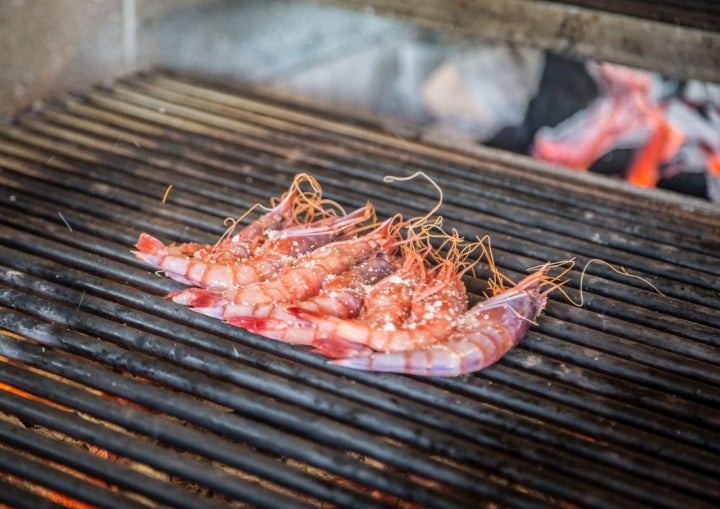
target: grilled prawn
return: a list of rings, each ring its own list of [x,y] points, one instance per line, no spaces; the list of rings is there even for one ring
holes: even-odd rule
[[[295,303],[275,303],[247,306],[246,313],[242,316],[231,316],[226,320],[231,324],[243,327],[253,332],[284,342],[298,344],[309,344],[318,339],[318,331],[311,323],[297,318],[297,310],[300,309],[318,314],[343,318],[353,318],[359,314],[366,296],[366,289],[395,270],[395,265],[391,259],[382,253],[371,257],[325,283],[317,296]],[[240,312],[242,306],[234,306],[234,312]]]
[[[378,253],[391,253],[395,248],[399,240],[396,232],[392,227],[393,219],[386,221],[374,231],[360,237],[329,243],[297,259],[294,265],[288,268],[274,278],[245,286],[230,289],[223,292],[215,292],[193,288],[172,293],[168,296],[175,302],[195,307],[200,312],[222,318],[247,315],[248,307],[276,302],[291,302],[304,300],[317,294],[327,279],[340,274],[357,264]]]
[[[367,349],[361,351],[356,350],[356,355],[331,361],[335,365],[365,370],[394,372],[430,376],[455,376],[480,370],[497,361],[523,338],[531,325],[545,307],[547,295],[556,285],[545,291],[541,291],[541,286],[548,281],[545,266],[509,289],[500,292],[489,299],[477,304],[459,318],[455,327],[445,341],[430,346],[392,353],[373,352]]]
[[[307,224],[296,226],[279,231],[268,237],[252,256],[228,261],[215,261],[174,254],[172,249],[150,235],[142,234],[137,244],[138,251],[134,252],[137,257],[165,271],[166,275],[178,281],[213,290],[221,290],[257,282],[273,276],[283,267],[294,261],[298,256],[345,235],[360,223],[372,217],[374,213],[370,204],[343,217],[329,217]]]
[[[465,289],[453,263],[448,261],[432,270],[423,285],[416,287],[412,298],[409,316],[399,326],[391,322],[378,326],[374,321],[362,320],[347,320],[329,316],[319,316],[302,310],[298,310],[298,316],[314,324],[323,331],[326,338],[312,343],[316,350],[328,356],[339,357],[365,351],[394,352],[422,348],[443,341],[455,325],[455,321],[467,308]]]
[[[267,231],[277,231],[301,224],[299,217],[304,215],[311,218],[318,211],[322,211],[320,186],[314,178],[306,174],[299,174],[294,179],[289,189],[273,208],[233,234],[240,220],[233,221],[231,226],[216,244],[185,243],[166,246],[156,239],[146,234],[142,234],[137,244],[139,252],[134,253],[141,259],[161,269],[157,264],[160,260],[152,257],[159,251],[163,251],[172,256],[197,258],[206,262],[218,262],[227,263],[246,258],[265,240]],[[309,194],[301,189],[302,184],[308,184],[312,190]]]

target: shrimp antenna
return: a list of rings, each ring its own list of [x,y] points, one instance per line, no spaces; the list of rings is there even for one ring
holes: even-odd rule
[[[491,240],[489,235],[485,235],[484,237],[478,239],[478,245],[482,251],[492,277],[488,281],[489,289],[493,296],[507,289],[505,284],[506,282],[513,285],[514,283],[509,277],[501,273],[494,260],[491,244]]]
[[[252,206],[239,217],[237,218],[227,217],[223,220],[223,224],[228,226],[221,236],[218,239],[213,246],[211,252],[213,252],[221,243],[224,240],[230,236],[239,223],[257,208],[266,209],[260,204],[257,203]]]
[[[458,275],[462,276],[469,271],[473,275],[475,275],[475,268],[484,256],[492,256],[490,249],[490,239],[489,235],[479,238],[474,242],[467,242],[457,234],[457,232],[454,228],[452,231],[455,238],[459,239],[459,243],[454,246],[455,251],[454,256],[454,261],[457,266]],[[470,260],[471,255],[477,251],[480,248],[481,254],[473,260]],[[488,245],[486,250],[485,246],[486,241]]]
[[[490,291],[492,295],[496,295],[508,289],[506,283],[513,287],[517,284],[509,277],[501,272],[497,267],[492,250],[491,239],[488,234],[483,237],[478,239],[473,245],[475,249],[480,248],[492,277],[488,281]],[[533,267],[529,269],[530,271],[545,270],[555,264],[548,263],[541,266]]]
[[[387,176],[383,176],[383,181],[387,183],[402,182],[412,180],[418,177],[424,177],[437,192],[439,196],[437,204],[425,215],[408,220],[408,227],[413,226],[420,225],[428,221],[430,217],[438,211],[442,205],[443,201],[443,192],[440,186],[430,177],[424,171],[418,171],[407,177]]]
[[[266,212],[270,211],[281,203],[292,198],[294,202],[293,209],[293,216],[296,220],[300,214],[305,213],[306,219],[312,218],[317,210],[322,210],[321,201],[321,188],[315,177],[302,173],[295,176],[288,190],[278,198],[274,197],[270,199],[270,208],[259,203],[255,203],[238,218],[228,217],[224,219],[223,224],[227,226],[226,230],[219,238],[213,246],[212,251],[216,249],[222,241],[228,238],[239,224],[250,214],[258,208]],[[303,182],[307,182],[311,188],[310,192],[305,191],[300,187]]]
[[[403,243],[403,249],[406,254],[413,252],[425,252],[424,259],[429,258],[436,261],[441,259],[440,255],[436,253],[431,244],[433,238],[440,238],[445,239],[447,235],[441,230],[442,218],[437,217],[432,222],[416,223],[411,220],[407,220],[399,222],[398,229],[406,229],[406,239]],[[442,232],[439,234],[434,232],[436,231]]]
[[[543,292],[545,296],[554,290],[558,290],[570,303],[575,304],[575,302],[571,299],[566,290],[562,287],[570,281],[565,276],[574,268],[576,263],[574,258],[572,258],[567,260],[555,262],[548,262],[540,266],[531,267],[529,271],[541,271],[545,274],[541,282],[541,285],[551,287]],[[560,273],[554,276],[547,275],[548,270],[555,268],[562,268]]]
[[[298,222],[313,221],[317,214],[324,218],[327,214],[322,205],[322,190],[318,181],[313,177],[305,173],[300,173],[295,176],[287,192],[281,196],[280,201],[284,200],[289,194],[295,194],[297,198],[293,208],[293,218]],[[309,190],[302,189],[303,184],[308,186]],[[275,206],[275,201],[271,203]]]
[[[470,270],[473,273],[482,256],[471,259],[471,255],[481,246],[484,238],[474,242],[468,242],[461,236],[457,230],[453,228],[449,233],[440,228],[440,234],[434,234],[434,238],[440,239],[441,243],[437,251],[433,253],[435,261],[441,264],[449,263],[453,268],[457,276],[461,277]],[[448,251],[445,257],[437,253],[441,251]]]
[[[340,216],[347,215],[346,211],[338,202],[323,197],[322,189],[317,180],[313,177],[304,173],[297,174],[290,188],[298,193],[298,201],[294,213],[294,218],[300,222],[309,222],[315,220],[316,216],[323,218],[331,216]],[[305,191],[300,187],[304,182],[310,185],[310,191]],[[302,220],[298,219],[300,215],[304,216]]]
[[[614,272],[622,276],[639,280],[649,286],[655,292],[659,295],[664,296],[664,293],[657,288],[653,283],[639,275],[629,273],[624,266],[617,267],[602,259],[595,258],[588,260],[582,270],[579,282],[579,296],[578,300],[571,298],[563,289],[561,291],[570,303],[577,307],[582,307],[584,304],[584,296],[583,283],[588,267],[594,263],[599,263],[606,266]]]
[[[432,216],[441,208],[444,200],[444,194],[442,189],[432,178],[422,171],[418,171],[406,177],[387,176],[383,177],[383,181],[389,183],[400,181],[407,181],[420,177],[424,177],[438,193],[438,200],[435,206],[423,216],[414,217],[405,222],[407,234],[409,249],[423,250],[428,248],[427,257],[436,263],[444,264],[446,259],[440,252],[446,249],[457,273],[460,277],[468,271],[474,271],[482,256],[473,261],[468,261],[473,252],[482,247],[485,238],[467,244],[455,228],[448,232],[443,229],[443,217],[438,216],[431,220]],[[429,247],[432,240],[440,241],[439,247],[434,250]]]

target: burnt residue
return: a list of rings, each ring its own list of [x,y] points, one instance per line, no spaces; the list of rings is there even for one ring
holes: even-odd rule
[[[335,118],[333,113],[215,88],[177,76],[152,73],[54,105],[24,116],[0,132],[0,411],[10,417],[0,423],[0,441],[18,462],[12,473],[91,503],[114,492],[118,503],[183,506],[343,506],[522,507],[635,505],[711,507],[720,495],[718,357],[718,236],[720,216],[710,204],[598,181],[590,175],[563,173],[515,156],[441,148]],[[130,252],[141,231],[172,241],[214,241],[224,230],[223,220],[282,193],[296,172],[307,171],[320,180],[326,195],[350,209],[372,201],[381,217],[423,215],[438,202],[437,191],[421,182],[383,183],[384,175],[406,176],[421,168],[443,188],[444,224],[469,238],[490,234],[498,268],[516,281],[536,264],[575,258],[580,268],[596,257],[644,278],[632,278],[594,262],[582,282],[583,306],[574,306],[557,291],[527,337],[497,364],[476,374],[441,380],[333,368],[307,348],[275,342],[175,305],[162,296],[181,287],[139,262]],[[62,434],[112,452],[117,462],[72,452],[63,460]],[[464,277],[475,301],[487,287],[488,267],[482,264]],[[0,475],[0,501],[10,504],[24,487]],[[63,471],[55,462],[82,472],[106,484],[43,474]],[[565,288],[573,298],[580,296],[580,269]],[[56,433],[37,440],[44,450],[29,444],[39,428]]]

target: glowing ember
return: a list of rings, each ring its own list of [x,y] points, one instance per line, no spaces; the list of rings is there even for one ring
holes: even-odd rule
[[[686,100],[658,97],[656,76],[649,72],[607,63],[587,65],[595,76],[602,94],[589,106],[555,127],[546,127],[539,130],[534,140],[531,152],[534,157],[584,171],[607,152],[617,148],[636,148],[636,153],[625,175],[627,181],[642,187],[655,187],[662,178],[670,178],[682,172],[703,170],[708,180],[716,178],[720,159],[720,107],[716,104],[692,104]]]

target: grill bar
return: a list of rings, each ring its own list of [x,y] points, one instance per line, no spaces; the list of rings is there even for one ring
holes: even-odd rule
[[[210,429],[216,429],[228,435],[248,440],[260,447],[268,449],[281,449],[287,453],[294,453],[306,459],[313,460],[342,474],[344,469],[340,458],[332,453],[299,438],[285,437],[268,429],[261,424],[236,415],[219,413],[209,414],[206,408],[204,415],[199,415],[187,399],[175,398],[165,395],[166,402],[162,404],[155,403],[154,407],[167,412],[172,412],[167,408],[174,408],[179,416]],[[57,374],[74,378],[82,378],[84,370],[92,373],[94,378],[102,376],[106,381],[97,384],[100,388],[113,387],[123,396],[133,397],[141,389],[147,393],[145,399],[153,397],[153,389],[132,384],[122,385],[122,381],[115,378],[110,373],[75,364],[69,364]],[[237,461],[250,462],[241,466],[260,469],[260,473],[271,479],[276,476],[265,470],[259,461],[246,451],[232,451],[251,456]],[[201,451],[209,457],[228,460],[222,448],[216,447],[211,448],[206,447]],[[190,450],[197,447],[190,438],[174,435],[177,445]],[[35,350],[32,357],[24,350],[21,355],[24,362],[42,363],[42,353]],[[366,482],[372,482],[372,471],[368,469],[355,468],[356,472],[348,473],[358,476]],[[383,486],[389,481],[376,475],[377,482],[384,488],[398,490],[407,489],[399,479],[397,485]],[[4,324],[17,330],[22,330],[24,324],[9,323]],[[283,480],[289,485],[298,484],[287,477]],[[110,410],[104,409],[96,412],[106,415]],[[304,485],[304,489],[312,489],[312,485],[308,486]],[[244,492],[242,488],[240,492],[235,492],[234,496]],[[53,396],[63,398],[59,393]],[[197,384],[197,375],[193,381]],[[73,405],[81,405],[78,401]],[[328,457],[322,456],[324,451]],[[402,494],[406,496],[412,496],[407,493]]]
[[[161,454],[150,444],[137,441],[117,434],[113,435],[99,426],[94,426],[79,419],[28,401],[19,401],[11,395],[5,395],[0,404],[6,409],[11,408],[18,412],[21,419],[25,419],[48,426],[73,436],[77,436],[90,442],[99,444],[119,454],[124,454],[145,461],[147,465],[157,466],[173,474],[189,479],[194,479],[221,492],[264,506],[270,506],[274,504],[286,504],[293,506],[299,505],[290,498],[277,495],[258,488],[249,483],[216,471],[208,471],[201,465],[184,459],[178,455]],[[13,381],[13,385],[23,388],[33,383],[42,386],[44,380],[32,379],[28,382],[23,382],[23,374],[15,372],[11,366],[5,366],[3,376]],[[70,392],[68,388],[54,384],[44,394],[65,402],[71,400],[65,393]],[[99,505],[103,504],[102,496],[94,498],[91,502]],[[82,408],[82,403],[75,401],[73,406]],[[52,487],[63,487],[60,483]],[[183,506],[190,506],[183,502]]]
[[[96,479],[101,479],[107,483],[129,489],[137,488],[140,493],[174,507],[196,507],[207,502],[186,492],[167,482],[157,481],[128,468],[112,464],[96,456],[63,443],[55,441],[23,428],[0,422],[0,437],[8,444],[56,462],[67,462],[68,466],[85,473]],[[20,401],[18,396],[1,393],[2,405],[6,408],[14,406],[25,405],[25,401]],[[12,366],[6,366],[6,369],[16,372],[14,380],[23,379],[26,375]],[[97,503],[104,504],[107,500],[104,493]],[[42,407],[40,411],[44,413],[46,409]],[[31,415],[27,414],[24,416],[31,419]]]
[[[58,291],[52,291],[47,283],[37,283],[21,281],[17,276],[11,278],[12,284],[26,286],[34,291],[41,290],[54,299],[61,298],[66,301],[68,305],[73,306],[78,304],[82,301],[83,308],[104,314],[112,315],[112,306],[95,304],[92,296],[84,296],[79,292],[71,292],[65,291],[61,293]],[[682,401],[658,407],[661,411],[673,413],[679,418],[686,419],[691,415],[702,415],[703,411],[702,407],[695,407],[685,404]],[[172,337],[180,337],[188,334],[188,330],[171,324],[162,322],[155,325],[158,331],[164,330],[172,333]],[[251,383],[256,380],[256,374],[251,372],[249,375],[245,376],[243,380],[236,378],[236,382],[242,382],[246,384]],[[146,320],[141,317],[134,317],[129,319],[130,323],[136,322],[139,326]],[[195,337],[195,344],[210,345],[212,341],[210,338],[201,343],[201,338]],[[676,424],[669,424],[666,433],[673,436]],[[104,328],[101,324],[88,332],[95,334]],[[43,263],[40,261],[32,261],[27,265],[39,267]],[[80,279],[75,273],[69,273],[67,279]],[[629,393],[634,389],[631,385],[624,390]],[[653,393],[648,391],[648,400],[652,400]],[[50,275],[54,270],[50,268],[44,271]],[[17,301],[17,297],[9,297],[7,300]],[[155,349],[158,353],[163,351],[162,346]],[[217,369],[221,372],[224,368],[218,365]],[[698,438],[701,434],[699,432],[694,440],[698,442]],[[81,279],[87,279],[88,275],[82,275]],[[653,422],[658,419],[658,416],[653,416]],[[703,445],[712,446],[711,444],[706,444],[700,441]],[[92,284],[88,286],[88,290],[92,289]],[[708,387],[709,392],[712,393],[713,389]],[[603,388],[598,383],[598,389]],[[675,451],[674,454],[678,454],[681,451]],[[213,360],[212,363],[218,362],[217,360]],[[284,397],[292,397],[291,393],[290,395]],[[98,280],[98,285],[102,282]],[[57,316],[53,318],[57,321]],[[620,387],[614,389],[618,391]],[[678,380],[669,380],[672,382]],[[85,319],[83,322],[87,323]]]
[[[12,483],[0,480],[0,501],[18,509],[61,509],[65,506],[54,502],[46,497],[38,495],[32,491],[20,488]]]
[[[720,495],[718,356],[718,257],[720,214],[711,206],[601,183],[592,176],[563,173],[491,151],[453,150],[391,135],[314,110],[155,73],[53,104],[0,128],[0,331],[0,382],[83,413],[76,416],[0,391],[0,444],[29,450],[1,419],[5,413],[126,454],[132,460],[185,480],[160,497],[166,479],[143,480],[139,471],[122,484],[116,476],[131,467],[120,465],[102,478],[143,505],[192,492],[185,505],[222,505],[232,499],[269,507],[288,504],[371,506],[414,504],[435,507],[477,506],[480,501],[525,507],[573,504],[584,506],[633,505],[710,507]],[[160,297],[181,285],[151,273],[128,252],[142,230],[169,240],[212,240],[223,231],[222,219],[283,192],[295,172],[306,171],[318,177],[327,195],[350,208],[372,200],[381,216],[424,214],[438,199],[424,182],[384,185],[383,174],[406,175],[422,168],[443,186],[445,222],[467,236],[490,232],[498,265],[513,278],[540,262],[575,257],[582,263],[595,256],[626,267],[657,285],[665,295],[599,265],[591,265],[584,280],[585,306],[577,309],[556,296],[532,333],[497,365],[471,376],[440,380],[338,370],[305,349],[272,342],[169,303]],[[92,476],[97,458],[69,454],[65,463]],[[476,295],[484,290],[482,266],[467,286]],[[61,464],[61,450],[47,443],[48,454]],[[73,493],[78,480],[57,487]],[[164,204],[161,199],[169,184],[174,184]],[[577,292],[578,272],[569,286]]]
[[[441,465],[429,465],[424,468],[422,458],[416,457],[409,451],[393,451],[391,445],[387,444],[374,450],[366,450],[361,452],[372,453],[374,457],[382,458],[386,461],[402,461],[396,466],[408,469],[419,469],[418,474],[423,475],[432,474],[435,478],[444,480],[466,490],[471,490],[475,489],[470,479],[464,480],[457,473],[453,476],[451,472],[445,473]],[[228,434],[237,433],[236,429],[256,429],[254,437],[241,437],[258,445],[268,447],[274,446],[289,455],[292,450],[300,449],[306,454],[312,450],[312,444],[304,443],[296,445],[283,439],[279,436],[272,435],[270,430],[262,430],[260,424],[242,423],[235,426],[228,424],[221,430]],[[328,435],[327,423],[318,417],[314,417],[315,422],[314,431],[325,431],[317,437],[320,442],[344,445],[357,449],[360,441],[360,447],[369,445],[372,440],[370,436],[364,436],[351,429],[341,429],[339,422],[343,415],[335,415],[337,420],[332,430],[332,434]],[[430,430],[425,430],[425,440],[433,440],[434,447],[450,456],[455,450],[459,460],[475,462],[481,462],[489,451],[483,454],[480,450],[477,455],[465,456],[468,445],[458,441],[453,444],[443,446],[442,437],[433,437]],[[137,356],[132,359],[140,364],[140,368],[118,363],[113,367],[127,369],[136,375],[147,376],[175,387],[179,382],[163,377],[162,368],[159,361],[155,361],[152,366],[152,373],[147,373],[148,369],[141,367],[147,363],[145,358]],[[21,320],[13,321],[7,319],[3,325],[14,332],[28,335],[38,341],[43,342],[47,333],[39,332],[42,324],[30,323],[16,323]],[[184,375],[176,375],[176,380],[192,381],[193,387],[183,387],[187,391],[220,402],[224,395],[214,395],[204,391],[198,377],[189,373]],[[262,415],[270,402],[266,401],[259,402],[257,409],[251,408],[252,395],[247,394],[243,400],[242,410],[245,414],[261,413],[260,417],[276,421],[283,417],[279,415]],[[106,380],[101,388],[113,387],[116,392],[121,381],[114,381],[111,374],[102,372],[94,373],[89,366],[77,368],[78,371],[89,371],[94,379]],[[99,358],[109,364],[112,359],[119,358],[123,353],[113,351],[111,345],[99,343],[85,346],[85,350],[93,348],[104,353],[108,358]],[[14,302],[16,306],[22,307],[23,301],[22,296],[14,292],[1,295],[0,300],[7,302]],[[383,423],[387,429],[375,429],[379,432],[383,431],[394,438],[397,433],[403,432],[403,428],[398,427],[396,431],[386,427],[393,425],[392,419],[386,416]],[[514,460],[510,457],[503,458],[497,450],[491,460],[497,463],[493,466],[497,468],[502,462],[511,465]],[[168,351],[172,348],[173,356],[177,359],[183,359],[188,355],[181,352],[179,347],[174,347],[158,348],[159,351]],[[52,337],[58,339],[66,345],[71,341],[78,343],[79,339],[71,340],[59,331],[53,331]],[[146,396],[151,402],[157,400],[159,396],[154,396],[151,389],[145,388]],[[140,389],[135,387],[120,395],[124,397],[130,397]],[[553,455],[552,451],[537,451],[538,461],[545,455]],[[180,417],[195,421],[203,417],[185,414]],[[294,416],[304,422],[313,417],[301,415]],[[564,457],[562,463],[573,464],[572,457]],[[366,418],[359,421],[375,422],[377,427],[378,419]],[[214,365],[222,360],[208,359],[208,362]],[[335,472],[341,468],[337,465],[329,465]],[[380,486],[386,489],[397,489],[399,486]],[[351,411],[358,412],[362,409],[343,409],[344,412]],[[283,424],[289,427],[294,425],[286,419]],[[180,402],[172,402],[172,406],[176,408],[180,406]],[[147,338],[135,337],[139,341],[147,342]],[[32,305],[32,299],[28,298],[25,305]],[[203,422],[204,426],[212,427],[210,422]],[[213,421],[218,422],[222,416],[216,416]],[[298,431],[302,431],[302,426],[295,424]],[[28,358],[22,357],[23,362],[30,362]],[[557,478],[553,481],[559,483],[563,478]],[[346,438],[350,438],[356,443],[348,442]],[[413,436],[397,438],[413,439]],[[223,371],[223,367],[219,365],[218,370]],[[231,395],[226,395],[224,399],[228,399]],[[145,400],[137,402],[147,404]],[[51,342],[47,346],[55,346]],[[38,361],[32,361],[33,366]],[[488,496],[487,492],[480,494]],[[27,310],[36,313],[38,312],[34,310]],[[407,492],[403,496],[410,496]],[[157,402],[154,407],[159,407]],[[68,373],[62,373],[65,377]],[[186,448],[189,444],[183,444]],[[187,412],[193,411],[189,408]],[[329,456],[329,452],[324,453]]]
[[[118,391],[117,382],[110,378],[111,374],[101,372],[95,373],[86,366],[81,366],[75,370],[80,373],[75,377],[81,377],[106,380],[105,385],[114,387]],[[22,324],[18,325],[14,323],[6,322],[3,326],[16,332],[28,334],[26,330],[31,330],[34,332],[30,336],[38,340],[43,341],[42,337],[34,337],[33,335],[41,334],[41,336],[47,336],[44,332],[38,333],[41,324],[34,324],[30,325]],[[24,307],[21,296],[16,293],[12,293],[9,295],[3,295],[2,300],[15,303],[15,307]],[[572,459],[567,457],[555,458],[557,462],[565,465],[572,470],[582,467],[574,466]],[[96,348],[101,348],[107,352],[108,358],[114,358],[123,354],[109,351],[109,345],[98,344]],[[543,459],[547,461],[555,456],[551,451],[538,451],[538,456],[537,460]],[[60,398],[61,402],[63,397],[58,394],[47,394],[47,396],[56,401]],[[176,445],[181,445],[187,447],[195,441],[191,439]],[[30,362],[28,357],[23,356],[22,360],[36,366],[37,361]],[[63,342],[68,341],[60,337],[59,332],[51,335]],[[174,356],[179,358],[183,357],[182,353],[178,352],[176,346]],[[128,395],[135,393],[139,390],[136,388],[127,392]],[[281,447],[289,449],[288,444],[279,444]],[[153,367],[153,371],[156,372],[158,368],[157,362]],[[6,380],[16,385],[18,380]],[[604,481],[602,476],[595,480],[598,482]],[[76,407],[80,406],[75,401],[71,406]],[[18,356],[15,352],[11,357],[18,358]],[[141,375],[145,373],[139,373],[135,370],[135,374]],[[144,359],[139,359],[138,362],[144,362]],[[561,482],[561,479],[556,479],[555,482]],[[39,355],[36,355],[36,358],[43,358]],[[128,367],[115,365],[114,367]],[[151,401],[156,399],[150,396]],[[593,474],[598,475],[597,470]],[[256,436],[255,440],[257,443],[258,439]],[[6,356],[9,352],[5,351]],[[51,343],[47,346],[53,346]],[[64,376],[68,373],[62,373]],[[688,480],[684,479],[686,484]],[[41,367],[47,368],[45,365]],[[170,349],[166,348],[166,351]],[[56,359],[54,362],[58,362]],[[247,407],[244,409],[247,411]]]
[[[15,452],[5,449],[0,456],[0,470],[11,474],[51,488],[64,489],[70,486],[73,496],[85,502],[92,504],[108,504],[114,507],[130,509],[134,509],[141,506],[132,501],[89,483],[81,481],[68,474],[50,469],[47,465],[39,461],[31,459]]]
[[[528,229],[527,227],[537,228],[537,224],[542,224],[563,236],[551,237],[553,247],[560,245],[555,239],[562,239],[567,245],[568,237],[582,235],[579,240],[586,240],[583,244],[578,243],[579,248],[588,253],[595,253],[607,260],[640,270],[647,264],[647,257],[661,251],[668,263],[663,267],[663,275],[673,276],[677,265],[692,267],[716,276],[720,270],[712,261],[712,256],[695,255],[685,251],[679,252],[676,246],[668,247],[663,236],[653,242],[639,242],[626,236],[609,233],[604,238],[597,235],[589,235],[586,231],[578,229],[577,222],[559,220],[556,213],[557,203],[547,205],[545,214],[534,213],[526,208],[514,207],[506,203],[498,212],[497,199],[489,199],[478,204],[475,196],[461,190],[466,186],[462,181],[448,179],[448,189],[455,191],[449,203],[467,206],[471,203],[477,208],[481,207],[488,212],[493,211],[495,216],[504,215],[505,221],[492,217],[482,218],[487,224],[488,230],[500,235],[516,232],[516,237],[535,233],[542,234],[547,233]],[[397,194],[374,184],[366,189],[370,196],[392,200],[398,205],[403,202],[397,198]],[[690,278],[683,281],[704,287],[706,279],[701,272],[696,275],[683,272],[683,276]],[[368,172],[362,168],[353,169],[333,164],[331,168],[352,175],[362,175]],[[139,161],[166,167],[172,165],[172,160],[161,160],[154,156]],[[146,105],[155,109],[171,109],[170,103],[163,101],[151,101]],[[36,141],[32,132],[17,132],[15,136]],[[622,250],[623,260],[617,259],[617,250],[606,249],[597,245],[599,243]],[[417,194],[426,194],[432,192],[415,185],[411,190]],[[454,210],[448,206],[445,216],[455,218]],[[303,140],[290,137],[287,143],[300,144]],[[717,243],[710,242],[707,253],[712,253]],[[697,238],[691,238],[687,244],[697,246]],[[300,165],[285,171],[295,171],[306,168]],[[257,147],[269,150],[266,143],[256,144]],[[517,203],[528,203],[530,198],[524,197]],[[525,224],[522,230],[515,227],[515,223]],[[217,120],[223,117],[211,116],[207,121]],[[642,256],[636,258],[630,254],[636,251]],[[44,124],[43,131],[54,131]],[[712,229],[705,235],[712,239]],[[312,147],[311,143],[303,143],[303,147]],[[683,294],[682,298],[689,299],[692,295]],[[131,156],[135,158],[142,157],[141,153]],[[25,122],[33,125],[38,126],[38,122]],[[598,222],[603,221],[604,217],[597,217]],[[262,159],[256,158],[254,162],[263,162]],[[367,168],[376,172],[378,167]],[[184,112],[188,108],[183,106],[180,112]],[[324,166],[328,166],[327,161],[322,161]],[[77,136],[66,136],[77,140]],[[128,153],[127,148],[119,152]],[[355,198],[354,203],[362,202]],[[479,187],[481,194],[484,186]],[[107,146],[112,142],[103,142]],[[635,230],[643,231],[635,226]],[[370,166],[365,161],[364,166]],[[273,147],[276,152],[279,148]],[[380,178],[376,177],[377,184]],[[235,121],[232,125],[239,124]],[[139,94],[134,93],[133,97]],[[494,190],[489,191],[494,194]]]
[[[76,392],[68,394],[68,390],[53,385],[48,387],[48,395],[79,408],[111,419],[127,427],[164,441],[172,441],[173,445],[188,450],[192,450],[239,467],[252,469],[269,479],[283,482],[288,486],[299,485],[304,480],[306,489],[323,490],[313,486],[311,480],[304,479],[301,474],[295,473],[296,479],[292,479],[293,472],[286,471],[268,472],[263,458],[249,450],[223,444],[224,450],[212,436],[194,433],[181,429],[166,420],[146,418],[139,412],[109,408],[96,398],[90,398]],[[218,488],[238,497],[247,498],[253,495],[252,486],[227,476],[218,476],[211,471],[206,474],[198,473],[202,466],[187,461],[183,463],[182,458],[174,458],[172,463],[162,467],[176,470],[177,474],[190,479],[202,476],[216,476],[217,480],[213,481]],[[133,444],[133,441],[125,440],[116,447],[128,455],[135,448],[134,454],[152,464],[156,457],[162,457],[158,452],[146,444],[142,447]],[[57,372],[69,376],[76,376],[83,369],[68,359]],[[41,356],[35,349],[17,354],[31,362],[42,365]],[[270,497],[261,505],[284,504],[292,503],[290,499]],[[106,439],[101,431],[97,430],[98,435],[97,440]],[[256,503],[263,499],[256,490]],[[328,498],[332,498],[327,489],[322,494]],[[14,383],[23,384],[17,374]],[[56,426],[62,425],[62,419],[58,418]],[[95,375],[106,374],[94,370]],[[37,414],[30,417],[38,420]]]
[[[711,342],[713,337],[711,329],[707,331],[706,337],[706,341]],[[712,369],[707,369],[707,376],[712,382],[714,374]],[[27,219],[21,215],[17,215],[18,222],[23,222],[27,223]],[[71,259],[75,257],[77,253],[68,253],[66,258]],[[677,384],[678,380],[669,380],[677,390],[678,389]],[[696,367],[699,369],[702,375],[702,364],[698,363]],[[712,350],[710,350],[707,356],[712,360]],[[60,235],[65,235],[61,227],[58,230]],[[569,308],[568,313],[572,312],[574,308]],[[118,274],[120,274],[121,269],[117,268]],[[657,381],[662,385],[666,382]],[[671,386],[663,385],[664,388],[668,388]],[[688,390],[688,395],[693,391]],[[707,394],[713,394],[712,390]],[[716,399],[712,399],[708,401],[716,401]],[[32,244],[32,241],[28,241],[29,244]],[[95,270],[100,269],[97,266]],[[621,353],[626,354],[626,351]],[[51,251],[55,250],[54,247]],[[105,251],[109,251],[109,248]],[[701,347],[697,348],[701,350]],[[559,304],[557,307],[562,305]]]

